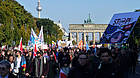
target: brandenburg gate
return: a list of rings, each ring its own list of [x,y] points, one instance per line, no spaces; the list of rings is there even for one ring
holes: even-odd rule
[[[107,27],[109,25],[105,24],[69,24],[70,38],[71,41],[72,39],[72,33],[76,33],[76,41],[78,45],[79,41],[79,33],[83,33],[83,41],[85,46],[86,42],[86,36],[89,34],[87,33],[92,33],[92,39],[95,44],[95,33],[99,33],[99,37],[100,39],[103,33]]]

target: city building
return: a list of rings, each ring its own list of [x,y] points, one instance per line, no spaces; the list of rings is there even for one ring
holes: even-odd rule
[[[57,24],[57,27],[58,25],[64,34],[62,38],[64,40],[68,40],[68,34],[64,28],[63,27],[61,23],[60,24],[60,20],[59,22],[55,22],[53,23]]]

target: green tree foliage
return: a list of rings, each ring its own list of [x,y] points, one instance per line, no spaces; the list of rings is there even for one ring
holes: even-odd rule
[[[24,46],[26,44],[27,44],[30,37],[31,31],[30,29],[33,28],[37,34],[38,36],[41,25],[42,26],[44,26],[44,37],[45,42],[51,43],[52,40],[57,41],[55,40],[62,39],[63,34],[59,27],[55,24],[54,23],[54,22],[48,19],[38,19],[33,17],[30,13],[25,10],[23,6],[18,3],[17,1],[13,0],[0,0],[0,43],[1,41],[0,45],[18,45],[21,37],[22,37]],[[38,28],[37,26],[38,24]]]
[[[19,41],[22,36],[23,40],[23,44],[27,43],[28,39],[29,41],[30,33],[30,29],[32,28],[36,30],[38,30],[38,28],[36,27],[34,19],[32,15],[25,10],[23,6],[22,6],[17,2],[14,0],[0,0],[0,41],[2,45],[5,44],[10,45],[14,44],[12,43],[15,42],[15,45],[19,44]]]
[[[63,33],[59,26],[58,27],[55,23],[54,25],[54,22],[49,19],[38,19],[36,23],[39,29],[40,29],[42,25],[43,27],[43,32],[44,30],[43,34],[44,32],[44,38],[45,42],[48,42],[46,43],[51,44],[52,40],[54,41],[61,40],[63,35]]]

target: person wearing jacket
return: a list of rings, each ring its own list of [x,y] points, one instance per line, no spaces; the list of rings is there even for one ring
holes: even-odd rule
[[[0,78],[17,78],[17,77],[13,75],[10,71],[11,65],[8,61],[4,60],[3,59],[0,63]]]
[[[17,51],[16,54],[16,56],[14,64],[14,74],[21,78],[22,77],[24,77],[26,68],[26,60],[24,56],[20,54],[22,53],[19,51]]]
[[[83,54],[79,54],[78,59],[78,65],[75,66],[71,68],[68,74],[68,77],[66,78],[90,78],[90,73],[88,63],[88,56],[86,54],[82,53]]]
[[[49,70],[47,78],[55,78],[57,74],[57,71],[56,70],[58,66],[58,64],[57,64],[53,55],[50,55],[49,66]]]
[[[43,57],[43,53],[41,52],[37,52],[37,55],[35,59],[34,60],[34,64],[33,65],[35,66],[31,66],[35,68],[33,68],[34,74],[34,76],[38,78],[46,78],[49,70],[49,67],[47,58]]]
[[[27,65],[26,63],[27,66],[26,69],[26,75],[25,73],[26,77],[27,78],[31,78],[32,75],[33,77],[33,73],[32,69],[33,71],[32,65],[33,67],[33,56],[32,51],[30,51],[28,52],[30,53],[26,54],[26,58],[25,56],[26,60]]]
[[[114,63],[112,59],[110,50],[107,48],[104,48],[100,49],[101,54],[100,59],[101,59],[100,63],[98,67],[98,70],[97,70],[95,78],[119,78],[119,71],[118,66],[115,62]]]

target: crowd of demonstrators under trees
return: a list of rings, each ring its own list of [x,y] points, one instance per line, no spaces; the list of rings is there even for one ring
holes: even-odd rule
[[[10,70],[8,71],[7,71],[12,78],[37,78],[128,78],[128,74],[131,73],[135,74],[135,70],[137,62],[138,54],[138,52],[136,48],[135,49],[125,48],[119,48],[115,47],[110,49],[103,47],[97,48],[93,48],[87,51],[86,48],[82,49],[83,50],[76,48],[69,48],[65,47],[65,48],[58,49],[52,48],[44,50],[41,50],[41,48],[38,52],[34,53],[34,51],[32,50],[27,51],[25,48],[23,52],[22,52],[18,50],[0,49],[0,74],[1,78],[3,76],[4,78],[8,74],[2,74],[4,70],[4,69],[1,68],[4,64],[8,64],[2,61],[8,61],[10,65],[11,66],[6,68]],[[60,73],[61,69],[65,74],[65,76],[63,75],[61,75],[65,77],[61,77]]]

